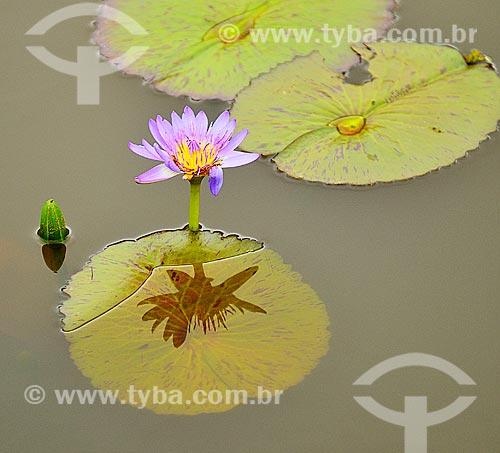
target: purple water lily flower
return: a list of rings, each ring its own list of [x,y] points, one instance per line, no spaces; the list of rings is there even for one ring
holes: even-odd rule
[[[210,189],[213,195],[217,196],[223,184],[223,168],[235,167],[244,165],[252,162],[259,158],[261,154],[239,152],[235,150],[247,136],[248,130],[244,129],[232,137],[237,121],[231,118],[226,110],[217,118],[215,122],[209,125],[206,114],[202,111],[195,115],[192,109],[186,105],[181,118],[176,112],[172,112],[171,123],[158,115],[156,120],[150,119],[149,128],[156,142],[152,145],[143,138],[142,145],[128,143],[130,150],[139,155],[162,163],[135,178],[137,183],[151,183],[168,179],[180,174],[187,180],[197,177],[203,177],[208,176]]]

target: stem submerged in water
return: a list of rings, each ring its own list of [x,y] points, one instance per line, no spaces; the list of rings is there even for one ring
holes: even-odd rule
[[[200,190],[201,186],[202,178],[197,178],[195,177],[190,180],[190,193],[189,216],[189,229],[194,232],[199,231],[199,224],[200,202]]]

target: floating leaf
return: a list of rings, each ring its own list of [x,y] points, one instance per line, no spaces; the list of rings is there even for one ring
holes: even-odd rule
[[[196,390],[222,392],[244,389],[249,399],[258,397],[258,386],[271,391],[283,390],[301,381],[317,364],[328,348],[328,317],[324,306],[310,287],[302,282],[299,274],[292,272],[277,253],[263,248],[261,243],[247,239],[243,240],[205,231],[198,233],[201,239],[197,246],[192,240],[197,234],[184,231],[164,231],[132,241],[123,242],[109,247],[94,257],[84,270],[74,276],[66,289],[71,298],[64,303],[61,311],[66,315],[65,326],[79,326],[65,334],[71,344],[71,355],[77,365],[96,387],[119,391],[119,399],[138,406],[141,400],[130,401],[129,386],[150,394],[145,407],[159,413],[193,414],[226,411],[237,405],[238,401],[224,401],[219,404],[187,402]],[[162,404],[155,403],[151,395],[156,390],[183,392],[183,401],[175,405],[171,400]],[[144,279],[143,265],[131,266],[134,261],[145,262],[145,254],[154,267]],[[98,317],[89,307],[96,304],[102,309],[106,306],[117,305]],[[101,279],[96,285],[91,278],[90,266]],[[106,298],[114,302],[102,303]],[[183,245],[173,245],[179,240]],[[81,323],[92,318],[93,322]]]
[[[103,55],[128,73],[142,76],[160,90],[175,95],[188,95],[197,99],[217,98],[230,100],[255,77],[283,62],[289,61],[298,55],[306,55],[317,49],[329,59],[330,64],[340,70],[353,63],[355,56],[350,49],[347,33],[348,28],[372,32],[360,34],[359,39],[380,38],[393,22],[394,0],[338,0],[334,2],[315,0],[306,3],[298,0],[248,0],[207,2],[202,0],[107,0],[98,18],[94,37]],[[118,10],[132,18],[147,30],[148,34],[132,34],[116,20]],[[121,58],[131,47],[148,49],[134,61]],[[344,33],[338,44],[334,33],[322,30],[325,25],[339,33]],[[283,38],[273,39],[275,33],[281,33]],[[265,42],[262,34],[269,33]]]
[[[361,57],[368,62],[373,79],[362,85],[347,84],[342,74],[332,71],[317,53],[281,66],[256,80],[237,96],[232,112],[251,132],[240,148],[269,155],[278,153],[274,160],[279,168],[292,177],[331,184],[363,185],[411,178],[453,163],[469,150],[475,149],[488,133],[495,131],[500,117],[500,79],[487,58],[481,58],[476,54],[464,57],[455,48],[427,44],[378,42],[359,50]]]
[[[260,249],[263,245],[259,242],[248,239],[241,239],[233,235],[224,238],[221,232],[202,231],[195,233],[186,228],[182,230],[156,232],[134,240],[126,240],[110,246],[94,256],[81,271],[72,277],[65,292],[72,296],[71,303],[64,304],[61,312],[65,315],[63,328],[67,331],[75,329],[103,314],[117,305],[142,286],[152,274],[154,269],[161,266],[204,263],[241,254]]]

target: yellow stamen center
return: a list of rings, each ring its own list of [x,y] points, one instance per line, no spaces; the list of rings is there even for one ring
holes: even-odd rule
[[[183,141],[177,148],[176,152],[172,156],[173,161],[184,174],[183,179],[191,180],[194,177],[199,177],[208,176],[209,170],[223,161],[219,159],[217,150],[212,145],[204,143],[195,143],[187,141]]]

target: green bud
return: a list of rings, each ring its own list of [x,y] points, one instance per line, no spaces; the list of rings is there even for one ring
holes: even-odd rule
[[[51,242],[61,242],[65,240],[69,233],[69,231],[66,225],[64,217],[59,207],[53,199],[47,200],[42,209],[40,224],[40,227],[37,233],[44,241]]]

